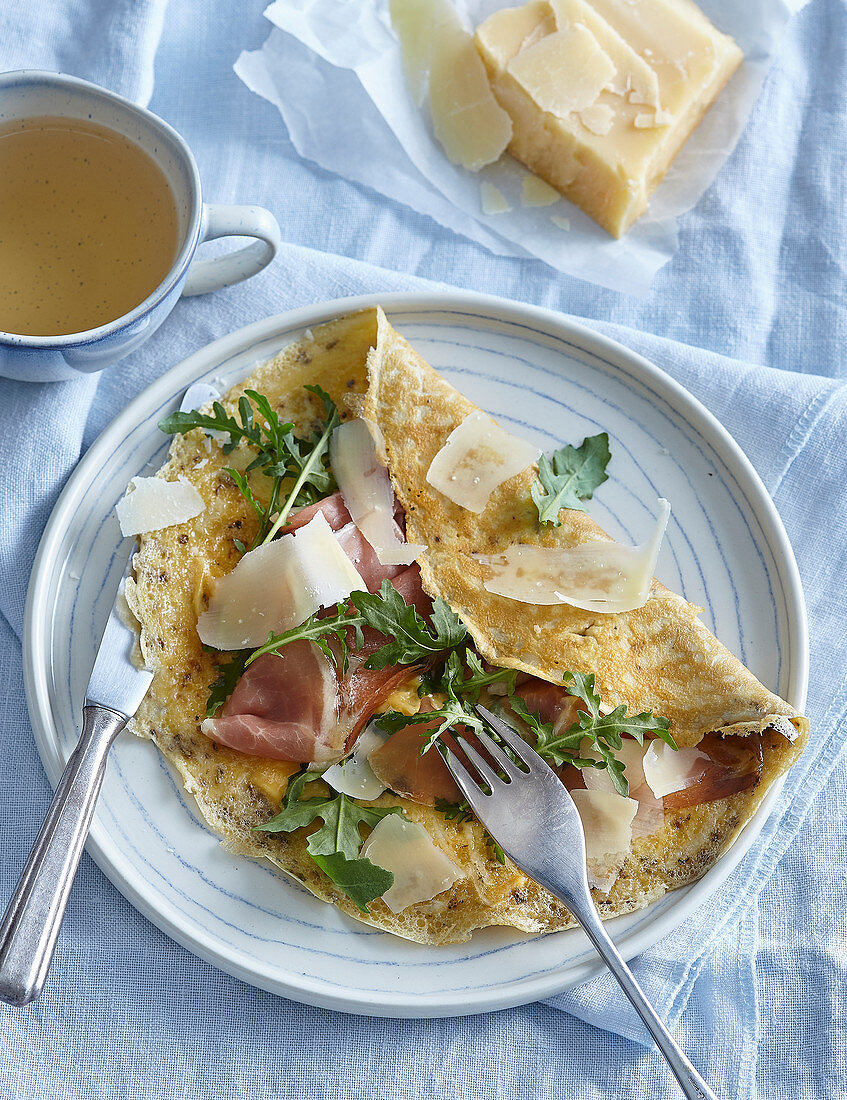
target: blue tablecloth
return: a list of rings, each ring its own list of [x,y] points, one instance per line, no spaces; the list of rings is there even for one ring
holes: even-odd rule
[[[0,482],[0,676],[5,688],[0,701],[0,818],[3,828],[0,904],[8,897],[50,796],[33,743],[23,696],[20,639],[26,584],[37,541],[61,486],[81,454],[120,408],[165,368],[228,330],[295,305],[368,291],[432,288],[431,280],[500,294],[577,315],[645,354],[688,386],[730,429],[756,465],[781,512],[799,560],[809,606],[813,658],[809,702],[814,738],[763,838],[724,889],[677,935],[637,961],[639,975],[720,1097],[830,1097],[844,1094],[847,1048],[844,938],[847,780],[842,749],[847,703],[844,577],[847,573],[847,398],[844,391],[845,139],[847,116],[847,10],[842,0],[815,0],[789,24],[779,54],[739,146],[703,200],[682,220],[680,249],[645,300],[638,301],[558,275],[539,263],[495,257],[417,215],[297,159],[273,107],[249,92],[231,71],[240,50],[258,47],[267,33],[260,0],[228,5],[186,0],[58,0],[0,8],[0,68],[54,68],[95,80],[146,103],[182,131],[195,150],[210,201],[263,203],[277,214],[288,244],[275,264],[250,284],[183,303],[143,350],[103,377],[45,386],[0,381],[4,444]],[[599,980],[558,1000],[480,1017],[400,1022],[349,1017],[282,1001],[219,973],[174,944],[134,911],[85,856],[43,998],[22,1011],[0,1006],[0,1082],[9,1097],[215,1097],[401,1098],[674,1097],[677,1087],[607,985]]]

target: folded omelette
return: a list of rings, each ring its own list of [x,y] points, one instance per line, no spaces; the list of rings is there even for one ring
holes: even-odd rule
[[[486,669],[513,669],[526,694],[561,683],[566,670],[592,676],[604,707],[662,715],[679,750],[701,749],[720,762],[718,781],[655,801],[647,826],[636,830],[611,882],[594,888],[594,899],[603,918],[633,911],[702,876],[731,844],[774,782],[802,752],[809,725],[789,704],[769,691],[699,622],[699,609],[653,580],[648,600],[635,610],[608,614],[560,604],[533,607],[487,590],[484,559],[519,544],[569,548],[608,538],[584,510],[563,509],[560,526],[542,527],[530,491],[539,471],[533,464],[495,488],[481,513],[452,502],[426,479],[434,457],[475,406],[428,365],[376,309],[352,314],[321,326],[262,366],[221,400],[231,414],[247,389],[265,395],[280,417],[305,434],[323,411],[315,385],[325,390],[346,420],[361,416],[371,428],[380,460],[387,468],[407,542],[425,546],[414,568],[414,581],[426,602],[442,599],[463,623]],[[128,600],[138,620],[143,658],[156,675],[133,724],[134,732],[152,739],[179,774],[207,822],[231,852],[268,860],[321,898],[373,926],[422,943],[441,944],[465,941],[477,927],[509,926],[531,934],[563,929],[575,922],[560,902],[509,863],[477,820],[437,797],[410,797],[405,783],[361,803],[365,809],[400,809],[406,821],[419,824],[455,869],[448,889],[396,911],[379,896],[363,909],[321,869],[307,847],[318,823],[282,832],[265,831],[298,773],[320,795],[319,771],[303,775],[303,758],[286,760],[222,744],[206,717],[210,688],[220,675],[220,656],[202,644],[197,629],[220,579],[233,571],[256,531],[256,514],[227,468],[249,466],[249,455],[228,454],[200,428],[176,436],[159,477],[171,482],[184,478],[199,492],[204,508],[194,519],[140,535]],[[391,706],[409,715],[420,705],[421,668],[412,668],[385,684],[377,710]],[[393,734],[386,745],[408,742],[411,727]],[[257,498],[263,491],[260,476],[251,483]],[[363,713],[355,733],[373,716]]]

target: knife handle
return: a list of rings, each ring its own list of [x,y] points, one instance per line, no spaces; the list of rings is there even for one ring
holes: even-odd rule
[[[79,741],[65,768],[48,812],[0,925],[0,1000],[16,1006],[24,1006],[39,995],[47,975],[70,891],[89,829],[95,805],[103,780],[108,752],[115,737],[128,721],[125,716],[102,706],[87,703],[83,709],[83,726]]]

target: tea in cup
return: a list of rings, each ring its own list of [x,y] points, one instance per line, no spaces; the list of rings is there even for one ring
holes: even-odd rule
[[[76,78],[47,73],[24,71],[0,75],[0,374],[22,379],[51,380],[72,377],[79,371],[98,371],[137,348],[163,321],[181,294],[203,293],[247,279],[271,262],[281,241],[274,215],[258,207],[203,205],[198,170],[188,146],[175,131],[155,115],[106,90]],[[228,235],[257,237],[257,242],[226,255],[191,263],[199,242]]]

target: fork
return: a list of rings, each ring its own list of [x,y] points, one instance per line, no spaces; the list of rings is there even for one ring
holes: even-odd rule
[[[577,920],[645,1024],[689,1100],[718,1100],[655,1012],[605,930],[592,900],[587,878],[585,838],[581,818],[567,789],[550,767],[519,734],[485,707],[477,706],[475,711],[528,770],[523,770],[488,733],[475,731],[475,736],[499,770],[500,775],[466,739],[454,733],[455,740],[489,791],[484,790],[448,746],[437,743],[447,766],[476,816],[515,865],[561,900]]]

